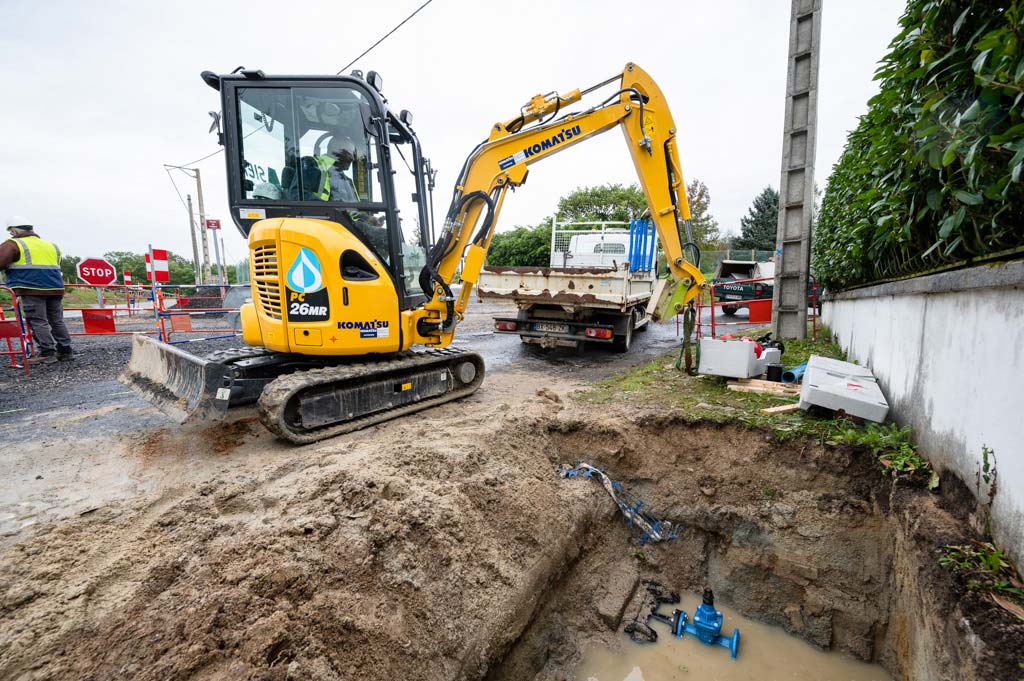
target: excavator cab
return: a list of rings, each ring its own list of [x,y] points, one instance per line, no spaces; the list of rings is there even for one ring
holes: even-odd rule
[[[203,72],[203,81],[220,91],[223,116],[221,138],[227,161],[228,194],[233,222],[247,239],[257,221],[275,218],[312,218],[342,226],[364,245],[387,271],[397,291],[401,311],[417,307],[426,299],[417,282],[430,240],[431,217],[429,207],[432,178],[407,111],[395,116],[381,93],[382,78],[374,71],[365,78],[358,71],[349,76],[267,76],[261,71],[242,70],[226,76]],[[353,276],[372,276],[368,268],[359,274],[360,262],[348,263]]]

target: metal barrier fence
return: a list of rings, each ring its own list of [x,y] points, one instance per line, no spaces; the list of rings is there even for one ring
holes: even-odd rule
[[[630,237],[629,222],[580,222],[562,223],[552,220],[552,234],[549,266],[560,268],[566,267],[597,266],[611,267],[629,262],[627,251]]]
[[[716,300],[716,289],[726,285],[748,284],[764,286],[767,282],[773,286],[775,281],[774,277],[765,277],[709,284],[708,295],[710,302],[705,302],[703,294],[696,299],[697,317],[695,328],[695,334],[698,339],[703,337],[703,327],[710,327],[710,338],[717,338],[719,334],[719,327],[733,327],[752,326],[763,327],[772,323],[772,291],[761,287],[762,297],[744,300]],[[819,298],[819,287],[816,280],[812,275],[809,280],[808,306],[811,310],[812,339],[816,339]],[[716,308],[736,308],[745,307],[749,310],[747,320],[737,319],[733,321],[717,321],[716,316]],[[709,321],[704,320],[704,310],[709,311]],[[677,336],[679,325],[679,319],[677,315]]]
[[[65,320],[70,323],[69,333],[73,336],[131,335],[137,333],[158,336],[162,341],[174,344],[239,336],[240,330],[231,315],[237,313],[249,290],[249,285],[180,285],[176,284],[140,285],[111,285],[98,287],[85,284],[65,284]],[[0,286],[0,291],[6,292],[13,302],[6,315],[0,305],[0,343],[6,341],[12,353],[14,338],[23,339],[27,353],[13,353],[31,356],[31,333],[20,310],[17,297],[11,289]],[[174,340],[175,335],[203,333],[203,337]],[[4,321],[17,321],[22,332],[14,336],[13,326]],[[91,299],[94,291],[96,304],[84,304],[87,299]],[[224,323],[216,323],[223,317],[230,318]],[[231,292],[241,290],[237,296]]]
[[[18,369],[23,368],[26,376],[30,374],[28,358],[30,354],[31,341],[31,332],[22,316],[17,295],[12,289],[6,286],[0,286],[0,291],[5,292],[11,299],[11,317],[6,316],[4,307],[0,303],[0,338],[6,342],[7,352],[0,350],[0,355],[10,356],[10,367]],[[15,351],[12,340],[17,338],[19,350]],[[20,354],[23,363],[18,365],[14,358]]]
[[[111,285],[99,287],[85,284],[65,284],[65,318],[80,316],[84,330],[69,332],[73,336],[104,335],[129,335],[135,333],[154,333],[138,330],[118,330],[117,317],[141,317],[152,313],[152,287],[140,285]],[[71,298],[83,299],[90,288],[96,292],[97,305],[86,306],[79,304],[69,304]]]
[[[204,326],[195,329],[193,322],[198,318],[214,318],[226,316],[238,311],[240,306],[224,306],[231,290],[250,291],[249,285],[192,285],[158,284],[155,288],[156,332],[162,341],[171,344],[178,344],[226,338],[238,336],[242,330],[234,325],[230,327]],[[176,333],[213,333],[218,335],[173,341],[171,336]],[[217,301],[206,306],[196,305],[196,301]]]

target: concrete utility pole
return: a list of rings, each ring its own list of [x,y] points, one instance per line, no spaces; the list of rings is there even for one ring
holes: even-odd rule
[[[202,284],[208,284],[211,280],[211,269],[204,206],[200,172],[199,168],[194,168],[195,177],[197,186],[197,194],[203,258],[202,269]]]
[[[780,190],[772,328],[775,338],[805,339],[808,302],[807,298],[814,191],[818,73],[822,0],[792,0],[791,22]]]
[[[192,242],[195,283],[200,284],[201,271],[197,245],[194,215],[192,208],[192,202],[191,195],[187,195],[187,208],[189,216],[191,243]]]

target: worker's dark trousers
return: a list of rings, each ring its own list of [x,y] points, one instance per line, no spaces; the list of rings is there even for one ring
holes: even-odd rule
[[[20,297],[21,306],[35,340],[44,356],[57,354],[71,354],[71,339],[63,318],[62,296],[42,296],[26,295]]]

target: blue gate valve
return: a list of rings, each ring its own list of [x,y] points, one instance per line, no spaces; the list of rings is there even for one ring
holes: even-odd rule
[[[696,637],[706,645],[719,645],[729,650],[733,659],[737,656],[740,635],[738,629],[734,629],[732,637],[720,636],[723,620],[723,614],[714,608],[714,595],[712,589],[705,589],[703,593],[702,604],[695,610],[692,624],[687,622],[687,616],[685,611],[679,611],[676,620],[674,633],[677,638],[681,638],[685,633]]]

